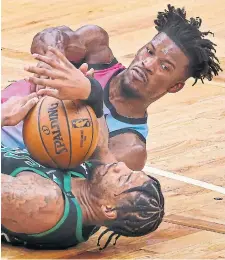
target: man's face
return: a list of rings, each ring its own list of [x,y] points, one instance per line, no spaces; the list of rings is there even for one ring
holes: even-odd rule
[[[168,92],[176,92],[182,88],[186,79],[187,71],[189,60],[176,44],[164,33],[160,33],[154,37],[153,40],[141,48],[137,53],[134,59],[128,68],[124,73],[121,83],[122,89],[128,96],[133,97],[141,98],[150,103],[158,99]]]
[[[108,202],[114,204],[117,199],[117,195],[121,194],[124,191],[134,187],[141,186],[150,178],[143,172],[136,172],[131,170],[122,162],[117,162],[119,163],[114,163],[100,166],[95,169],[91,180],[93,187],[93,191],[97,196],[105,198]]]
[[[110,226],[112,221],[116,219],[118,215],[118,211],[114,209],[125,205],[129,206],[133,205],[136,196],[138,191],[128,192],[126,193],[124,192],[137,187],[143,186],[146,182],[153,181],[148,175],[141,171],[137,172],[130,170],[123,162],[114,163],[105,165],[99,165],[93,170],[93,174],[89,184],[90,188],[89,193],[93,196],[94,200],[94,207],[98,213],[98,224],[101,225]]]

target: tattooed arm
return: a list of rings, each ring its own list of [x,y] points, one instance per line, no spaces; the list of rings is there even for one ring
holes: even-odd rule
[[[64,200],[60,188],[50,180],[44,178],[32,172],[25,171],[19,174],[18,177],[13,177],[5,174],[1,174],[1,192],[2,200],[1,198],[2,208],[1,220],[3,226],[13,232],[30,234],[43,232],[53,227],[60,219],[63,214],[64,208]]]

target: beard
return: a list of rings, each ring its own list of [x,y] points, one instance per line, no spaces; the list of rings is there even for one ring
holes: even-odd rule
[[[142,96],[141,95],[138,90],[139,89],[133,89],[131,85],[135,83],[131,82],[130,83],[126,76],[126,73],[124,76],[124,73],[120,81],[120,93],[122,97],[130,99],[141,99]]]

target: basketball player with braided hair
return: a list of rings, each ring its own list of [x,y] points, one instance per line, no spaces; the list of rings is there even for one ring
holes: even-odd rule
[[[1,216],[2,226],[2,239],[14,245],[22,245],[30,248],[43,249],[64,249],[85,241],[102,226],[106,226],[106,230],[101,234],[98,240],[98,246],[103,235],[111,231],[107,243],[99,249],[106,248],[115,235],[115,242],[121,236],[134,237],[146,235],[157,229],[162,220],[164,213],[164,198],[158,181],[142,172],[131,171],[123,162],[117,162],[108,148],[108,132],[104,117],[98,118],[100,125],[100,131],[98,145],[91,159],[73,170],[62,170],[45,167],[32,159],[27,151],[16,148],[1,147],[1,182],[2,212]],[[2,105],[2,126],[18,124],[18,120],[22,120],[28,112],[37,102],[37,97],[35,93],[28,97],[12,97]],[[94,104],[92,96],[90,105],[95,109],[103,106]],[[92,79],[92,88],[95,81]],[[99,98],[98,103],[103,101]]]
[[[199,17],[188,19],[184,8],[179,8],[169,5],[167,9],[159,12],[155,21],[156,35],[136,53],[135,58],[127,68],[117,61],[109,46],[109,36],[105,30],[95,25],[86,25],[75,31],[66,26],[48,28],[40,32],[34,37],[30,52],[42,55],[46,55],[53,60],[57,57],[49,50],[48,46],[54,47],[64,54],[73,65],[77,66],[83,62],[88,63],[89,67],[95,69],[94,77],[99,81],[104,89],[104,113],[109,131],[109,148],[119,161],[125,162],[128,167],[135,170],[141,170],[145,164],[146,158],[146,138],[148,133],[147,118],[147,107],[168,93],[176,93],[183,88],[187,79],[193,76],[194,84],[199,80],[204,81],[204,79],[211,80],[222,70],[215,54],[216,45],[206,37],[212,32],[204,32],[200,30],[202,21]],[[40,60],[36,69],[30,68],[28,69],[36,74],[29,81],[34,83],[38,86],[46,86],[47,78],[44,74],[50,67]],[[31,89],[23,82],[18,82],[8,87],[1,95],[6,98],[17,93],[29,93],[36,90]],[[5,140],[22,129],[21,125],[14,128],[5,130]],[[24,145],[21,134],[17,139],[22,149]],[[69,89],[64,85],[64,91],[69,93]],[[42,94],[47,93],[49,89],[44,89]]]

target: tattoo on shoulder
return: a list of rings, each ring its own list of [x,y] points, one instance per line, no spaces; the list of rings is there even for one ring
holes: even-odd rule
[[[50,180],[44,178],[38,175],[34,174],[19,176],[15,178],[10,176],[11,181],[2,181],[2,205],[3,213],[6,212],[8,213],[2,218],[6,218],[11,221],[19,221],[19,222],[27,220],[44,212],[55,212],[55,210],[64,207],[64,202],[63,198],[62,193],[59,187]]]

